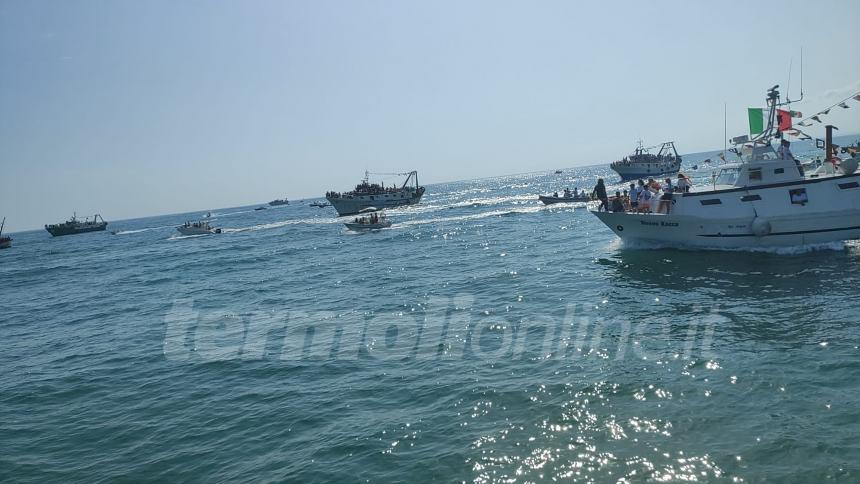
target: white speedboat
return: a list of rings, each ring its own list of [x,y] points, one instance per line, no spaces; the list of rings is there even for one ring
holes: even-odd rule
[[[367,231],[378,230],[391,227],[392,223],[388,220],[383,212],[379,211],[374,207],[368,207],[361,210],[362,216],[354,218],[352,222],[347,222],[344,224],[349,230],[356,231]]]
[[[781,139],[781,134],[774,128],[775,110],[781,105],[776,85],[768,93],[769,121],[767,129],[752,140],[742,136],[734,152],[741,158],[739,163],[723,166],[706,188],[685,193],[669,193],[662,210],[667,213],[592,212],[623,240],[651,242],[664,246],[679,247],[741,248],[791,246],[826,243],[860,238],[860,174],[856,173],[859,161],[856,154],[839,161],[832,146],[829,126],[825,143],[825,161],[813,172],[805,172],[784,144],[778,154],[770,143],[774,139]],[[659,201],[655,201],[652,208],[657,212]]]
[[[196,222],[188,222],[176,228],[181,234],[186,236],[197,235],[220,234],[222,229],[218,228],[212,228],[208,221],[200,221]]]

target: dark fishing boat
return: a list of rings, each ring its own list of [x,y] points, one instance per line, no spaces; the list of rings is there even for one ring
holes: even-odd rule
[[[2,236],[3,229],[5,226],[5,216],[0,224],[0,249],[6,249],[11,248],[12,242],[12,238],[7,236]]]
[[[80,221],[74,214],[71,219],[65,222],[58,224],[45,225],[45,229],[54,237],[60,236],[77,234],[89,232],[102,231],[106,230],[107,222],[98,214],[94,215],[92,221],[87,217],[84,221]]]
[[[278,199],[270,201],[269,204],[271,206],[275,206],[288,205],[289,203],[288,198],[283,198],[285,199]]]

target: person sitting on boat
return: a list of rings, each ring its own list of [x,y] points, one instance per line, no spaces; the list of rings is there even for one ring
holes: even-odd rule
[[[612,201],[611,210],[613,212],[625,212],[625,209],[622,197],[620,192],[616,190],[615,196]]]
[[[565,188],[564,191],[564,198],[571,198],[572,196],[570,191],[569,188]]]
[[[592,198],[597,198],[601,202],[598,208],[598,211],[602,211],[604,210],[609,211],[608,197],[603,179],[599,178],[595,187],[592,192]]]
[[[558,193],[557,191],[553,193],[553,197],[558,198]]]
[[[580,193],[579,192],[578,187],[575,187],[573,192],[573,196],[574,198],[578,198],[580,197]]]
[[[804,171],[802,166],[800,162],[793,155],[790,150],[790,142],[785,139],[781,139],[780,146],[777,151],[778,159],[794,161],[798,169],[800,175],[804,177]]]

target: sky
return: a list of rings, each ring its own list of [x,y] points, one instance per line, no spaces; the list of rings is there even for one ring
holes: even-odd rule
[[[856,21],[860,16],[859,1],[701,2],[679,1],[508,1],[250,0],[246,1],[0,0],[0,216],[6,216],[9,231],[32,229],[79,214],[100,213],[108,220],[262,203],[275,198],[303,199],[351,188],[368,170],[382,172],[418,170],[422,184],[611,162],[631,152],[640,137],[648,145],[674,139],[681,154],[722,148],[725,103],[729,137],[747,133],[746,107],[762,107],[766,89],[776,84],[793,99],[800,96],[800,52],[803,48],[803,101],[791,107],[809,114],[860,90]],[[835,111],[827,120],[840,128],[839,134],[860,133],[860,103],[852,101],[852,109]],[[822,137],[822,127],[807,132]]]

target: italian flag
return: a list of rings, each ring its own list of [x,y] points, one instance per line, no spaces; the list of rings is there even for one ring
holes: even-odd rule
[[[767,126],[767,121],[768,110],[761,108],[748,108],[748,112],[750,131],[751,135],[759,134],[763,132]],[[776,112],[776,117],[777,131],[784,131],[792,128],[792,112],[778,109]]]

